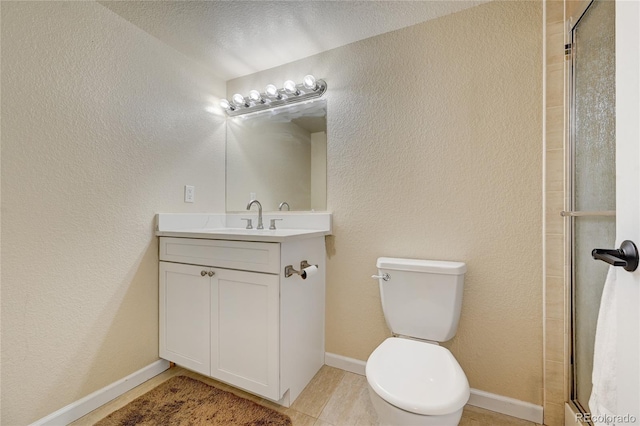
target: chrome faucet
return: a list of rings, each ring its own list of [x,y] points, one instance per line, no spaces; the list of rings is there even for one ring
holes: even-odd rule
[[[281,212],[284,206],[288,207],[287,208],[287,211],[290,211],[290,207],[288,203],[285,201],[279,204],[279,209]]]
[[[247,210],[250,210],[253,204],[257,204],[258,206],[258,223],[256,229],[260,230],[264,229],[263,224],[262,211],[262,207],[260,202],[256,199],[254,199],[249,202],[247,206]]]

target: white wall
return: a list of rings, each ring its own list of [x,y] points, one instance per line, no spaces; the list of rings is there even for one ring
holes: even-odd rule
[[[28,424],[158,359],[157,243],[152,226],[155,212],[224,212],[224,121],[205,110],[226,93],[223,82],[213,80],[208,71],[100,5],[92,2],[1,2],[2,166],[1,218],[2,270],[2,371],[1,375],[2,425]],[[196,185],[196,203],[183,203],[184,184]]]
[[[538,404],[542,402],[542,255],[541,240],[542,196],[542,2],[492,2],[428,22],[378,36],[227,83],[227,93],[241,93],[287,79],[301,80],[308,73],[327,80],[328,210],[333,211],[334,236],[328,239],[326,350],[363,361],[389,333],[382,314],[377,283],[371,279],[377,257],[384,256],[465,261],[468,265],[461,319],[457,336],[447,344],[461,364],[474,388]]]

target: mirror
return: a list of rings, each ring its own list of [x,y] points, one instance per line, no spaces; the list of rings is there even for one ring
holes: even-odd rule
[[[324,98],[305,103],[279,108],[275,110],[235,117],[227,119],[226,162],[226,211],[231,212],[246,211],[246,207],[253,194],[261,203],[264,211],[278,211],[280,203],[287,202],[291,211],[326,211],[326,117],[327,107]],[[283,212],[288,209],[284,205]]]

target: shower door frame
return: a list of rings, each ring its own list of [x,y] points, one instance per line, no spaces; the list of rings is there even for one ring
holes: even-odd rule
[[[574,30],[580,19],[594,0],[584,2],[576,13],[577,19],[572,16],[567,21],[567,33],[565,37],[565,57],[567,61],[566,72],[566,105],[567,139],[568,143],[565,158],[565,166],[566,176],[565,180],[566,190],[566,201],[565,210],[573,212],[575,208],[574,186],[575,180],[575,115],[575,43]],[[569,358],[568,363],[568,402],[576,413],[586,414],[587,410],[578,401],[576,395],[576,378],[575,349],[576,345],[575,322],[576,313],[575,280],[575,219],[571,216],[566,216],[565,225],[566,244],[565,251],[568,262],[565,271],[565,281],[569,286],[568,328],[569,332],[568,352]]]
[[[567,124],[565,137],[568,142],[565,154],[565,169],[566,173],[565,182],[565,210],[562,214],[565,218],[565,250],[565,254],[568,261],[565,271],[565,281],[569,287],[569,308],[567,312],[567,321],[569,333],[568,340],[568,366],[567,401],[574,414],[585,414],[589,412],[588,407],[583,407],[577,398],[575,350],[576,344],[575,321],[576,315],[575,284],[575,217],[584,216],[615,216],[615,212],[580,212],[584,214],[572,214],[575,210],[575,178],[576,116],[575,93],[576,86],[575,77],[575,65],[576,43],[574,31],[584,15],[596,0],[583,0],[566,20],[565,47],[565,85],[567,89],[565,95],[565,119]],[[594,425],[590,420],[581,422],[585,424]]]

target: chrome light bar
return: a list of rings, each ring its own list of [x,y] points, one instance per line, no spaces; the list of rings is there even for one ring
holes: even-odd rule
[[[327,89],[327,84],[323,79],[316,80],[312,75],[308,75],[303,78],[303,83],[297,84],[290,80],[285,81],[283,88],[279,89],[272,85],[266,86],[265,91],[261,93],[256,90],[251,90],[246,97],[240,94],[233,95],[232,100],[223,99],[220,104],[228,116],[232,117],[255,112],[273,109],[282,106],[311,100],[323,96]]]

